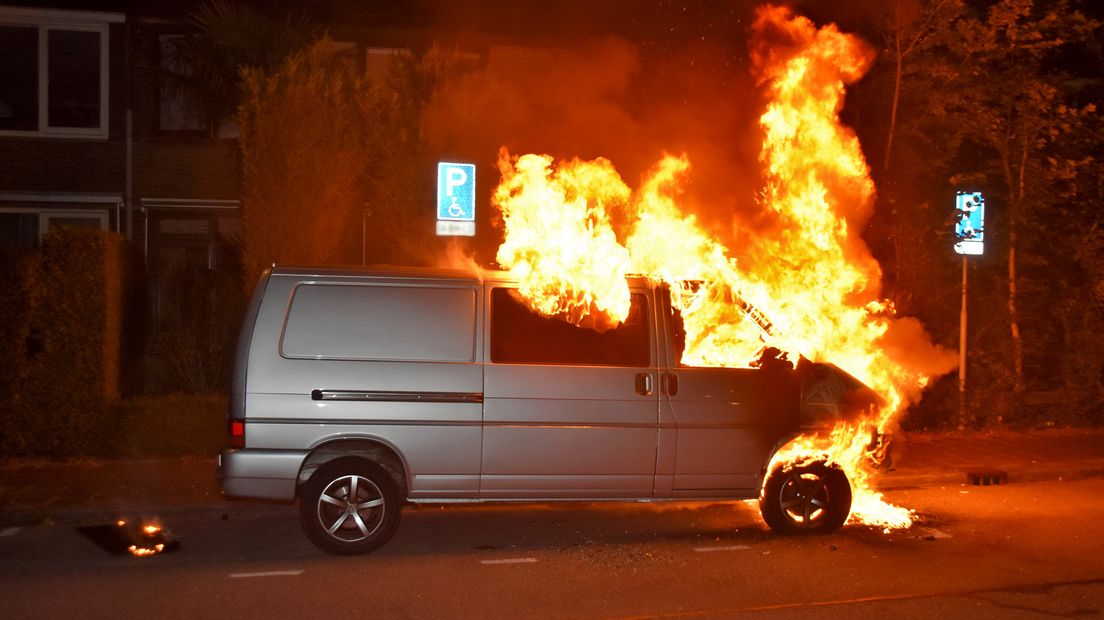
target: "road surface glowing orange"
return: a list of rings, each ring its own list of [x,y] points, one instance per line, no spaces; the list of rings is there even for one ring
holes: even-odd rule
[[[952,369],[955,356],[934,346],[915,320],[896,317],[892,304],[880,298],[880,269],[858,234],[871,212],[874,187],[856,135],[839,121],[846,86],[864,75],[874,55],[868,45],[830,25],[822,28],[782,7],[762,7],[757,11],[752,44],[753,69],[768,102],[760,118],[764,180],[759,207],[776,221],[769,231],[756,235],[740,261],[680,205],[681,190],[692,171],[687,156],[667,155],[652,168],[633,192],[606,159],[556,162],[547,155],[500,153],[501,182],[491,199],[501,212],[506,236],[496,259],[519,280],[522,293],[536,311],[600,329],[625,319],[630,304],[625,275],[640,274],[668,283],[684,320],[687,337],[682,363],[689,366],[749,366],[768,346],[780,350],[791,362],[803,358],[834,363],[879,392],[886,402],[857,422],[841,423],[828,434],[802,437],[777,454],[772,465],[823,458],[845,469],[854,489],[851,520],[886,528],[907,527],[913,518],[909,510],[887,504],[872,486],[871,437],[890,430],[909,402],[914,402],[931,377]]]

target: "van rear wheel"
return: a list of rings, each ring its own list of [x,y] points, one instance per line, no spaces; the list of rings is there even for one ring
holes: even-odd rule
[[[367,553],[383,545],[392,537],[398,526],[400,513],[399,493],[389,474],[376,464],[359,459],[341,458],[326,464],[317,470],[303,487],[300,500],[300,522],[308,538],[322,550],[339,555],[355,555]]]
[[[763,518],[774,531],[785,534],[828,533],[838,530],[849,516],[852,498],[851,488],[846,476],[840,469],[820,462],[801,465],[790,465],[777,468],[771,473],[760,497],[760,507]]]

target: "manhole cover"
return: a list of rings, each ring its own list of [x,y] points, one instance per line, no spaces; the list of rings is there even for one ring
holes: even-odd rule
[[[976,469],[966,471],[967,481],[974,486],[986,486],[1007,484],[1008,480],[1008,473],[1002,470],[992,469]]]
[[[144,557],[174,551],[179,548],[179,541],[166,529],[161,524],[151,521],[121,519],[112,524],[76,527],[77,531],[112,555],[132,555],[138,557]]]

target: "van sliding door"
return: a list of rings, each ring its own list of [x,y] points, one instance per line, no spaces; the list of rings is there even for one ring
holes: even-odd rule
[[[542,316],[530,310],[515,288],[488,287],[488,340],[484,378],[484,423],[480,497],[604,498],[650,497],[654,485],[658,414],[657,374],[651,292],[644,290],[632,292],[632,310],[624,323],[603,332]]]

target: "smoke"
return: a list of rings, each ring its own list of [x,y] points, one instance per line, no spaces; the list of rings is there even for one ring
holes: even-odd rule
[[[477,156],[482,164],[494,163],[500,145],[516,152],[540,152],[562,157],[575,156],[591,158],[606,154],[623,142],[618,136],[636,136],[641,126],[623,104],[629,97],[629,86],[641,70],[635,48],[625,40],[611,37],[589,43],[577,51],[531,48],[492,48],[485,68],[448,82],[423,116],[423,123],[432,147],[442,151],[462,150]]]
[[[762,183],[758,155],[762,137],[756,120],[761,108],[760,96],[748,70],[745,49],[729,40],[691,41],[658,54],[619,36],[608,35],[588,40],[570,49],[490,47],[485,67],[448,81],[423,113],[423,130],[432,150],[443,158],[456,157],[477,163],[481,214],[473,250],[481,260],[490,260],[503,237],[485,208],[499,174],[494,166],[500,146],[512,153],[541,153],[560,159],[605,157],[615,164],[620,174],[631,186],[666,153],[686,154],[693,167],[682,203],[717,234],[727,234],[733,215],[753,226],[757,217],[756,192]]]

